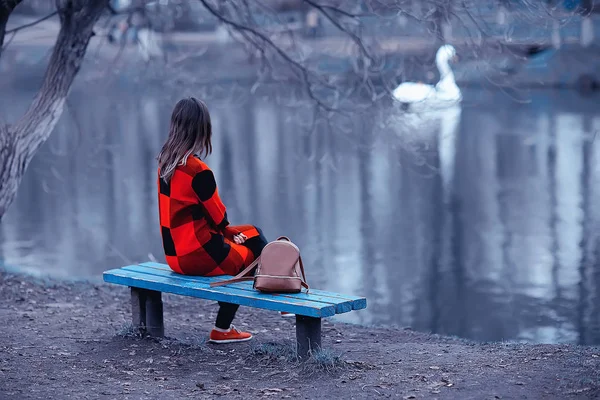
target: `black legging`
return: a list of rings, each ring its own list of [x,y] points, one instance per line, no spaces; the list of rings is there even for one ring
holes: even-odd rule
[[[220,329],[229,329],[239,307],[239,305],[225,302],[217,302],[220,306],[216,319],[215,326]],[[259,233],[259,236],[248,239],[242,245],[247,247],[253,254],[255,259],[259,257],[264,247],[268,243],[265,236],[260,228],[256,228]],[[253,275],[254,271],[251,272]]]

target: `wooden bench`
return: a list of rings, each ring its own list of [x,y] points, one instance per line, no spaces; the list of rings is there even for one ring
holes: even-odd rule
[[[296,314],[296,335],[298,356],[304,359],[311,351],[321,347],[321,318],[366,308],[366,298],[346,295],[319,290],[311,289],[309,293],[285,294],[265,294],[252,289],[252,282],[242,282],[211,288],[210,282],[228,279],[230,276],[205,277],[186,276],[174,273],[166,264],[149,262],[136,265],[132,265],[106,271],[103,275],[104,281],[131,287],[132,319],[133,325],[156,337],[164,337],[163,308],[161,294],[163,292],[211,300],[238,304],[245,306],[292,313]]]

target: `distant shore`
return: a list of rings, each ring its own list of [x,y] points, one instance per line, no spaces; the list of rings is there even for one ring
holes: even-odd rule
[[[480,344],[459,339],[404,330],[351,325],[325,320],[323,328],[325,352],[304,365],[293,359],[294,322],[267,311],[242,308],[235,323],[255,333],[255,340],[245,344],[217,346],[205,343],[206,335],[215,317],[216,307],[214,303],[178,296],[164,295],[167,339],[142,338],[130,328],[129,292],[126,288],[100,283],[40,279],[0,270],[0,314],[4,332],[0,340],[0,397],[4,399],[95,398],[163,399],[201,398],[324,398],[370,399],[375,398],[431,399],[596,398],[600,395],[600,347],[567,345],[530,345],[503,343]]]
[[[107,73],[138,79],[175,80],[183,85],[224,83],[242,80],[256,80],[261,66],[258,55],[250,56],[249,47],[228,37],[222,31],[172,32],[158,35],[161,51],[150,54],[141,54],[137,44],[130,42],[124,46],[107,41],[108,28],[99,26],[89,46],[85,65],[80,75],[105,79]],[[457,46],[461,60],[454,67],[458,86],[486,86],[492,89],[531,87],[572,88],[583,91],[600,89],[600,58],[598,39],[586,48],[579,46],[579,39],[571,34],[563,38],[560,49],[553,48],[549,34],[539,38],[507,39],[504,35],[487,37],[474,45],[472,38],[455,38],[450,42]],[[414,35],[410,36],[393,36],[378,39],[375,47],[379,56],[386,54],[381,75],[374,78],[378,82],[382,78],[386,86],[405,80],[415,80],[433,83],[437,78],[437,71],[432,58],[439,43],[428,36]],[[6,40],[8,45],[0,62],[0,72],[11,78],[11,82],[28,81],[31,75],[42,76],[59,28],[58,21],[54,18],[19,32]],[[351,39],[342,35],[330,35],[313,38],[300,36],[295,39],[311,60],[308,65],[321,73],[354,79],[354,49]],[[31,18],[18,16],[8,25],[15,26],[29,22]],[[284,48],[291,44],[285,34],[273,40]],[[600,30],[600,17],[594,17],[594,23]],[[283,73],[289,66],[280,68],[278,74]],[[537,48],[545,49],[529,56]],[[149,65],[156,73],[148,74]]]

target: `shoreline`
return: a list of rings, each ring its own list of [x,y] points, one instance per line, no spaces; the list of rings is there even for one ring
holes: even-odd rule
[[[129,291],[123,287],[87,280],[61,280],[45,277],[34,277],[0,269],[0,313],[4,331],[0,344],[0,397],[9,399],[68,398],[180,399],[185,398],[378,398],[430,399],[588,398],[600,397],[600,347],[558,344],[483,343],[402,329],[363,326],[323,320],[323,353],[303,364],[293,359],[294,321],[279,317],[278,313],[242,307],[233,323],[256,334],[253,341],[232,345],[213,345],[205,342],[218,308],[213,302],[164,294],[166,339],[143,338],[130,329]]]
[[[549,34],[538,38],[528,37],[506,41],[504,34],[493,34],[477,45],[479,51],[476,56],[466,57],[473,42],[470,36],[456,36],[448,41],[465,54],[464,60],[454,66],[457,84],[462,87],[480,87],[513,89],[522,88],[537,89],[542,88],[565,89],[587,92],[597,92],[599,80],[600,57],[590,57],[599,46],[595,43],[583,48],[572,29],[563,37],[560,48],[554,48]],[[261,76],[261,82],[277,83],[276,79],[269,81],[259,73],[260,63],[249,56],[246,46],[233,39],[223,39],[216,31],[172,32],[161,34],[161,52],[149,56],[151,61],[148,65],[135,43],[129,43],[123,47],[106,42],[105,32],[99,32],[91,41],[78,80],[101,80],[124,76],[134,80],[139,77],[139,72],[151,65],[153,69],[145,78],[150,81],[163,82],[175,68],[179,74],[173,85],[198,85],[223,84],[245,80],[254,82]],[[396,84],[405,80],[436,82],[426,75],[438,73],[432,59],[439,42],[417,35],[402,35],[385,38],[377,37],[379,54],[388,66],[373,76],[377,85]],[[57,20],[47,20],[30,29],[19,32],[3,52],[0,69],[18,81],[27,81],[32,75],[36,78],[30,83],[36,90],[45,72],[47,60],[59,29]],[[311,49],[312,59],[306,65],[328,75],[334,75],[354,85],[356,78],[353,63],[353,53],[349,47],[350,39],[333,35],[311,38],[300,35],[297,39]],[[546,52],[525,57],[522,52],[537,46],[547,47]],[[10,21],[9,28],[25,23],[30,18],[20,15],[15,18],[22,22]],[[286,38],[280,38],[278,44],[286,48],[290,44]],[[498,42],[510,49],[497,53]],[[599,25],[600,18],[593,18],[595,26]],[[290,67],[284,64],[280,73]],[[198,75],[198,64],[202,72]]]

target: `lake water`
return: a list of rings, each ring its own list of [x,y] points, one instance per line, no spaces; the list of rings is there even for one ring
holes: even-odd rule
[[[354,323],[392,325],[486,341],[507,340],[600,344],[600,209],[597,204],[600,187],[600,145],[593,140],[600,127],[598,97],[582,97],[571,91],[540,91],[521,94],[528,102],[518,102],[504,93],[473,89],[465,91],[462,109],[453,109],[417,120],[400,117],[388,103],[360,116],[321,118],[314,125],[310,109],[290,101],[277,101],[269,93],[253,96],[244,86],[194,92],[207,99],[213,117],[215,153],[207,160],[214,170],[232,222],[259,224],[270,238],[288,234],[302,249],[309,282],[313,287],[367,296],[368,309],[339,318]],[[92,91],[78,86],[58,127],[31,164],[14,203],[0,225],[0,255],[4,263],[34,274],[48,274],[60,277],[100,277],[103,270],[152,259],[164,261],[158,228],[155,157],[166,135],[171,108],[179,96],[190,92],[114,85]],[[32,93],[14,88],[0,92],[0,110],[4,119],[12,120],[24,110]]]

